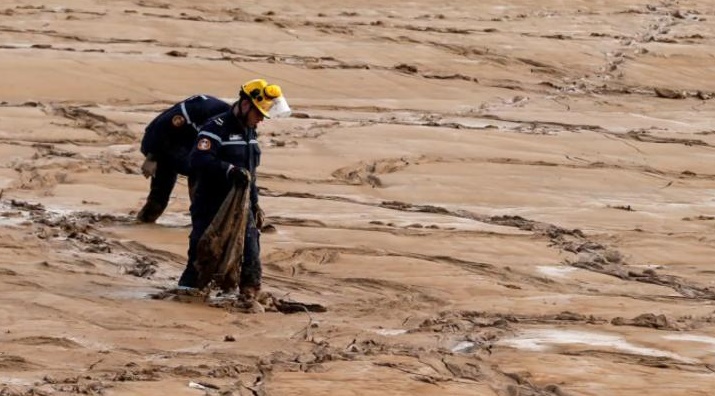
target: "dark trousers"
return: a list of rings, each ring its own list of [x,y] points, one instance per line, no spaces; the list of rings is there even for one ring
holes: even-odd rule
[[[239,288],[247,287],[260,286],[262,274],[262,267],[260,259],[260,233],[255,224],[254,213],[249,210],[249,215],[244,245],[243,257],[240,275]],[[212,221],[213,216],[195,215],[192,212],[192,230],[189,237],[189,242],[188,259],[186,267],[179,281],[179,286],[192,287],[196,287],[198,280],[198,272],[193,264],[196,259],[197,246],[201,237]]]
[[[166,159],[162,159],[157,162],[157,167],[155,175],[151,178],[150,191],[144,206],[137,215],[138,219],[143,222],[153,222],[160,217],[168,205],[170,197],[177,180],[178,174],[188,174],[188,170],[176,161]],[[193,198],[194,179],[190,174],[188,178],[189,192],[189,198]]]

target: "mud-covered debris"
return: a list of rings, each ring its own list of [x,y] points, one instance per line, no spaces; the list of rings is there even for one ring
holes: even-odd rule
[[[606,249],[604,245],[590,241],[586,241],[578,240],[576,241],[568,241],[563,243],[561,247],[563,250],[574,253],[592,252],[597,251],[602,251]]]
[[[107,379],[117,382],[126,382],[149,381],[159,381],[161,368],[148,368],[138,369],[131,368],[133,369],[126,369],[119,372],[108,375]]]
[[[607,205],[608,208],[616,209],[626,211],[632,212],[636,211],[630,206],[632,205]]]
[[[468,76],[463,74],[457,73],[452,74],[425,74],[424,77],[430,79],[453,80],[461,80],[474,82],[478,83],[479,82],[478,78]]]
[[[174,57],[187,57],[188,53],[184,51],[172,50],[167,52],[166,51],[166,55]]]
[[[654,93],[655,91],[656,96],[663,98],[674,99],[684,99],[688,97],[687,93],[684,91],[665,88],[654,88]]]
[[[566,260],[566,264],[579,268],[617,277],[623,280],[642,282],[671,288],[687,298],[700,299],[715,300],[715,288],[707,286],[700,285],[690,280],[684,279],[673,275],[659,274],[654,269],[647,269],[639,273],[633,269],[627,266],[619,260],[616,262],[609,260],[603,253],[597,252],[579,253],[576,261]],[[614,258],[610,256],[610,260],[614,260]]]
[[[680,326],[666,316],[662,314],[657,315],[652,313],[645,313],[631,319],[626,319],[622,317],[617,317],[611,320],[611,324],[617,326],[631,326],[652,328],[662,330],[681,330]]]
[[[205,302],[209,296],[209,290],[204,290],[189,288],[173,288],[148,295],[153,299],[198,303]]]
[[[32,203],[24,201],[12,199],[10,201],[10,205],[14,208],[22,210],[31,211],[45,211],[45,206],[40,203]]]
[[[692,221],[696,220],[705,221],[715,220],[715,216],[699,215],[695,217],[685,217],[681,220],[688,221]]]
[[[120,142],[131,142],[135,140],[135,137],[128,127],[126,123],[119,122],[109,119],[103,115],[92,112],[84,108],[73,106],[66,107],[60,106],[58,107],[51,107],[46,110],[53,114],[66,118],[75,122],[76,127],[88,129],[105,136],[110,137],[114,140]]]
[[[313,312],[321,313],[328,311],[325,307],[319,304],[290,301],[273,297],[270,293],[264,292],[260,292],[256,299],[251,299],[241,295],[237,295],[212,301],[209,305],[214,307],[227,309],[234,312],[251,313],[259,313],[267,311],[272,312],[280,312],[286,314]]]
[[[327,312],[327,308],[319,304],[311,303],[305,303],[293,301],[289,301],[278,299],[275,303],[276,310],[281,313],[288,314],[303,312],[319,312],[317,313]]]
[[[711,92],[698,91],[695,96],[699,99],[704,100],[708,100],[712,99],[715,94]]]
[[[588,319],[590,318],[585,315],[568,311],[563,311],[555,316],[554,319],[558,320],[569,321],[574,321],[578,322],[590,320]],[[593,318],[592,315],[591,318]]]
[[[158,261],[147,256],[141,256],[139,257],[134,257],[135,263],[125,272],[128,274],[144,278],[148,278],[156,273],[158,266]]]
[[[89,223],[90,224],[96,224],[98,223],[103,225],[116,224],[126,224],[135,222],[135,217],[124,215],[117,215],[105,213],[101,213],[88,211],[79,211],[71,214],[70,217],[74,219],[80,219]]]
[[[412,74],[414,74],[418,72],[418,70],[417,66],[403,63],[395,66],[395,70],[397,70]]]
[[[241,295],[236,295],[236,296],[213,301],[209,302],[209,306],[217,308],[222,308],[234,312],[255,314],[260,313],[264,313],[266,309],[261,303],[253,299],[246,298]]]
[[[471,333],[486,328],[508,329],[511,323],[519,322],[518,319],[512,315],[474,311],[443,311],[434,317],[426,319],[415,329],[408,332],[426,331],[452,333]]]

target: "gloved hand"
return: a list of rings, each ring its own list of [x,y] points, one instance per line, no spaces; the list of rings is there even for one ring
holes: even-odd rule
[[[143,163],[141,167],[142,173],[143,174],[145,178],[154,177],[156,173],[157,167],[157,162],[149,158],[146,158]]]
[[[230,181],[231,180],[238,186],[245,186],[250,180],[250,176],[245,169],[234,166],[230,167],[227,175]]]
[[[265,222],[265,214],[261,207],[259,205],[255,205],[254,209],[255,215],[255,219],[256,227],[259,231],[260,230],[262,229]]]

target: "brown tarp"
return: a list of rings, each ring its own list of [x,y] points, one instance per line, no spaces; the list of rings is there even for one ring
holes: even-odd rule
[[[250,198],[250,181],[244,186],[236,186],[232,187],[211,223],[202,236],[198,243],[196,260],[193,264],[199,273],[199,280],[198,287],[202,289],[210,285],[211,281],[215,281],[215,285],[226,291],[235,290],[238,285],[242,261]],[[247,176],[249,181],[251,176]]]

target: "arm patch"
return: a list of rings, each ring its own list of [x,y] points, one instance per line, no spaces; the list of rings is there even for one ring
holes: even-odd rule
[[[201,138],[200,140],[199,138],[197,145],[197,149],[201,151],[207,151],[211,149],[211,141],[207,138]]]
[[[181,115],[177,115],[179,114],[173,116],[171,122],[173,126],[177,128],[181,127],[186,123],[186,119]]]

